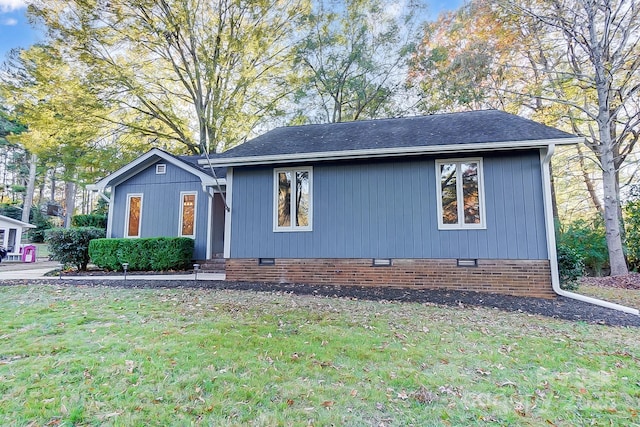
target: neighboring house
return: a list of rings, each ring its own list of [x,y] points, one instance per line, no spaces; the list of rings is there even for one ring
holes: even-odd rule
[[[19,260],[21,257],[20,247],[22,238],[22,234],[25,229],[32,228],[36,228],[36,226],[6,216],[0,215],[0,246],[3,246],[7,251],[7,259],[12,260]]]
[[[193,238],[195,242],[194,257],[197,260],[209,259],[223,252],[225,205],[224,207],[225,169],[215,169],[215,175],[206,164],[206,158],[199,156],[175,156],[159,149],[155,148],[88,188],[97,192],[109,202],[107,237],[114,238],[174,237],[181,236]],[[199,165],[197,161],[205,159],[205,165]]]
[[[580,143],[581,138],[505,112],[489,110],[417,117],[278,128],[216,156],[211,162],[217,167],[227,167],[226,184],[227,205],[224,250],[228,280],[376,286],[404,286],[493,292],[506,294],[553,297],[552,284],[558,280],[549,170],[550,158],[557,145]],[[148,192],[165,195],[162,199],[169,209],[154,208],[157,221],[177,223],[177,186],[172,194],[154,188],[159,178],[148,165],[146,171],[116,187],[116,205],[125,206],[125,197],[144,193],[143,206],[156,202]],[[121,235],[126,226],[125,209],[111,213],[112,235]],[[144,212],[141,234],[145,234]]]

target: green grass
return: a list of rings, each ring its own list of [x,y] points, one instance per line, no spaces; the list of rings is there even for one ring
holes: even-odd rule
[[[444,308],[424,304],[392,303],[233,291],[122,289],[33,285],[0,288],[0,425],[111,425],[126,426],[161,425],[256,425],[264,426],[333,425],[532,425],[603,425],[640,426],[640,342],[638,329],[614,328],[481,308]]]

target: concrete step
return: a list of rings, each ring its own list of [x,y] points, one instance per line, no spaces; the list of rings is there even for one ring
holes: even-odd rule
[[[226,262],[224,258],[212,258],[214,259],[203,260],[199,261],[201,271],[209,273],[225,273]]]

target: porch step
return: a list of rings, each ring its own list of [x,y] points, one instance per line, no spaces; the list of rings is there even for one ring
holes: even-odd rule
[[[211,273],[225,273],[226,262],[224,258],[214,258],[212,259],[199,261],[201,271]]]

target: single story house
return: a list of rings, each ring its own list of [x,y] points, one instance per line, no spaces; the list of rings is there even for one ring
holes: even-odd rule
[[[0,215],[0,246],[3,246],[7,251],[7,259],[12,260],[17,260],[21,259],[21,248],[22,234],[25,229],[32,228],[37,228],[34,225],[2,215]]]
[[[225,254],[227,280],[240,281],[434,288],[478,291],[527,296],[553,297],[558,280],[549,165],[555,146],[582,142],[582,138],[503,111],[488,110],[447,114],[277,128],[214,157],[176,156],[155,148],[92,186],[110,201],[107,237],[189,236],[195,238],[195,259],[202,260]]]

